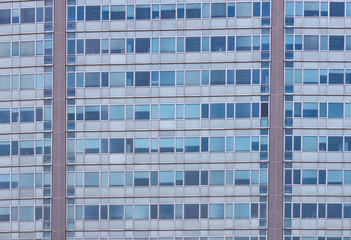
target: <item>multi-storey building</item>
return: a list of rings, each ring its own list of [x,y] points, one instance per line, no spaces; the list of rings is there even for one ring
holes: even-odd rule
[[[221,0],[212,1],[86,0],[0,0],[0,239],[139,240],[350,240],[351,214],[351,144],[351,59],[348,55],[351,48],[351,3],[345,1]]]

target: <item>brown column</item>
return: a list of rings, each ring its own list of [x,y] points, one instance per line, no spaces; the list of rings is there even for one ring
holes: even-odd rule
[[[283,127],[284,95],[284,0],[272,0],[272,11],[271,18],[272,22],[271,43],[271,58],[270,91],[270,121],[269,144],[269,156],[268,199],[268,240],[283,240],[283,149],[284,131]]]
[[[66,158],[66,137],[65,133],[66,123],[66,113],[65,98],[66,86],[65,82],[66,62],[66,40],[65,36],[66,26],[66,0],[56,0],[54,3],[54,33],[53,56],[53,61],[54,65],[53,70],[53,125],[52,148],[52,216],[51,220],[52,236],[51,240],[61,240],[66,239],[66,202],[66,170],[65,166]]]

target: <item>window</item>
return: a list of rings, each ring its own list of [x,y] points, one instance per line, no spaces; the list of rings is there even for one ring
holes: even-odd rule
[[[85,153],[99,153],[99,140],[97,139],[86,139],[85,142]]]
[[[125,39],[111,39],[110,50],[111,48],[111,53],[125,53]]]
[[[235,185],[249,185],[250,183],[250,171],[248,170],[236,170],[235,173]]]
[[[342,204],[327,204],[327,218],[342,218]]]
[[[149,172],[135,172],[134,177],[134,185],[137,186],[149,186]]]
[[[19,207],[20,209],[19,213],[19,217],[20,221],[33,221],[34,219],[34,208],[31,206],[23,206]]]
[[[328,170],[328,184],[342,184],[342,171],[340,170]]]
[[[9,156],[10,154],[10,142],[0,141],[0,156]]]
[[[20,47],[21,45],[20,54],[22,56],[34,56],[34,49],[35,51],[34,45],[34,41],[22,41]]]
[[[343,2],[330,2],[330,16],[333,17],[333,16],[336,17],[343,17],[345,12],[345,3]]]
[[[174,184],[174,172],[172,171],[161,171],[159,176],[160,186],[173,186]]]
[[[235,218],[249,218],[249,204],[235,204]]]
[[[160,204],[159,207],[159,219],[174,219],[174,205],[172,205]]]
[[[99,218],[99,205],[87,205],[85,206],[84,207],[84,219],[87,220],[98,220]]]
[[[111,72],[110,75],[110,86],[113,87],[120,87],[125,86],[125,73],[123,72]]]
[[[210,118],[225,118],[225,104],[223,103],[217,103],[215,104],[211,104],[210,107]]]
[[[121,120],[125,119],[125,106],[123,105],[119,106],[110,106],[110,119],[113,120]]]
[[[187,219],[198,219],[199,217],[199,205],[197,204],[184,204],[184,218]]]
[[[211,51],[225,51],[226,49],[226,37],[211,37]]]
[[[315,170],[302,170],[302,184],[317,184],[317,171]]]
[[[185,107],[185,118],[188,119],[196,119],[200,118],[200,104],[186,104]]]
[[[20,144],[20,154],[23,155],[34,155],[34,141],[21,141]]]
[[[329,103],[328,106],[328,117],[331,118],[342,118],[343,116],[343,103]]]
[[[135,205],[134,208],[134,218],[137,219],[148,219],[149,217],[149,206],[147,205]]]
[[[174,4],[162,4],[161,7],[161,19],[173,19],[175,18],[176,10],[176,5]]]
[[[198,138],[192,138],[189,137],[185,138],[185,152],[199,152],[200,148],[200,139]]]
[[[317,35],[318,36],[310,35],[305,35],[304,38],[304,50],[319,50],[319,36]]]
[[[125,6],[123,5],[112,5],[111,8],[111,20],[124,20],[125,18]]]
[[[328,137],[328,151],[343,151],[343,137]]]
[[[200,39],[200,37],[187,37],[186,40],[186,52],[196,52],[200,51],[201,44]]]
[[[319,16],[319,3],[317,2],[304,2],[304,16]]]
[[[2,75],[1,77],[0,75],[0,90],[9,90],[10,88],[10,76],[6,75]],[[0,49],[1,49],[1,42],[0,44]],[[0,54],[1,54],[1,50],[0,50]]]
[[[136,38],[135,41],[135,52],[138,53],[146,53],[150,52],[150,38]]]
[[[122,172],[110,172],[109,181],[109,185],[112,186],[124,186],[124,173]]]
[[[303,151],[317,151],[318,139],[317,137],[311,136],[303,136]]]
[[[224,185],[224,171],[222,170],[211,170],[210,173],[210,185]]]
[[[236,103],[236,118],[250,118],[251,114],[249,113],[251,112],[250,103]]]
[[[148,105],[136,105],[135,108],[135,119],[150,119],[150,106]]]
[[[85,53],[88,54],[99,54],[100,52],[100,40],[98,39],[86,39],[85,46]]]
[[[200,85],[200,71],[186,71],[185,74],[185,85]],[[1,78],[0,80],[1,82]]]
[[[344,71],[339,69],[338,70],[330,69],[329,72],[329,84],[343,84],[344,82]]]
[[[161,38],[161,52],[175,52],[175,38]]]
[[[160,85],[163,86],[174,86],[175,84],[175,71],[161,71],[160,74]]]
[[[221,85],[225,84],[225,70],[211,70],[211,85]]]
[[[22,188],[33,188],[34,186],[34,174],[32,173],[23,173],[21,174],[20,175],[20,183],[19,187]]]
[[[226,4],[224,3],[212,3],[211,6],[211,17],[214,18],[222,17],[226,17]]]
[[[223,137],[211,137],[210,146],[210,151],[213,152],[224,152],[225,150],[225,138]]]
[[[186,4],[186,18],[201,18],[201,4]]]
[[[304,76],[303,74],[303,80],[304,84],[318,84],[318,70],[310,69],[304,69],[303,72]],[[295,81],[296,83],[296,80]]]
[[[250,51],[251,49],[251,37],[249,36],[238,36],[236,40],[237,44],[236,42],[236,50],[239,51]]]
[[[119,139],[117,138],[111,138],[110,141],[110,153],[124,153],[124,140],[123,138]]]
[[[7,221],[11,220],[10,219],[10,208],[8,207],[0,207],[0,222]],[[13,212],[12,214],[14,215]]]
[[[329,50],[344,50],[344,36],[329,36]]]
[[[123,219],[124,215],[124,206],[122,205],[110,205],[109,208],[109,219]]]
[[[150,5],[136,5],[136,19],[150,19]]]
[[[1,43],[0,44],[0,57],[9,57],[10,55],[10,43],[8,42],[3,42]]]
[[[185,171],[185,185],[199,185],[199,171]]]
[[[306,203],[302,203],[302,218],[316,218],[317,216],[317,206],[316,204]]]
[[[35,8],[22,8],[21,10],[20,8],[21,19],[21,23],[34,23],[35,21]]]
[[[251,70],[236,70],[236,84],[251,84]]]
[[[212,218],[224,218],[224,204],[210,204],[209,213],[209,217]]]
[[[100,18],[100,6],[86,6],[86,20],[98,20],[99,22]]]
[[[9,9],[1,9],[0,12],[0,24],[10,24],[11,22],[11,10]]]
[[[135,72],[135,86],[150,86],[150,72]]]
[[[174,119],[175,115],[175,106],[170,104],[171,105],[163,104],[161,105],[160,106],[160,119]]]
[[[318,103],[304,103],[303,106],[303,117],[318,117]]]
[[[20,111],[20,122],[34,122],[34,108],[21,108]]]
[[[85,175],[85,179],[84,186],[87,187],[99,186],[99,173],[97,172],[86,172]]]
[[[251,17],[252,15],[252,10],[251,3],[244,3],[238,2],[237,5],[237,17]]]

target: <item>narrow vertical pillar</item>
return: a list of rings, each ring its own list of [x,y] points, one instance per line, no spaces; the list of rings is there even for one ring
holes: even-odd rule
[[[269,144],[269,163],[268,208],[268,240],[283,240],[283,156],[284,148],[283,150],[284,131],[283,127],[284,107],[284,0],[273,0],[272,2],[271,18],[272,22],[271,29],[271,58],[270,91],[270,121]]]
[[[52,215],[51,220],[52,236],[51,240],[61,240],[66,239],[66,170],[65,166],[66,160],[66,137],[65,133],[66,127],[66,113],[65,98],[66,86],[65,82],[66,62],[66,39],[65,35],[66,25],[66,0],[56,0],[54,3],[54,27],[53,62],[54,65],[53,70],[53,124],[52,147]]]

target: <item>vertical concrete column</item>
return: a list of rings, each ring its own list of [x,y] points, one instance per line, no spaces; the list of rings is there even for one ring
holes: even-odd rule
[[[270,85],[270,121],[269,144],[269,175],[268,179],[269,183],[268,188],[268,240],[283,240],[283,156],[284,150],[283,146],[284,134],[283,124],[284,112],[284,0],[272,0],[271,19],[271,56]]]
[[[66,89],[65,79],[66,71],[66,24],[66,0],[56,0],[54,3],[54,29],[53,60],[54,67],[53,68],[53,124],[52,147],[52,202],[51,206],[52,212],[51,222],[52,234],[52,240],[61,240],[66,239],[66,170],[65,166],[66,160],[66,106],[65,102],[66,94],[65,95]]]

